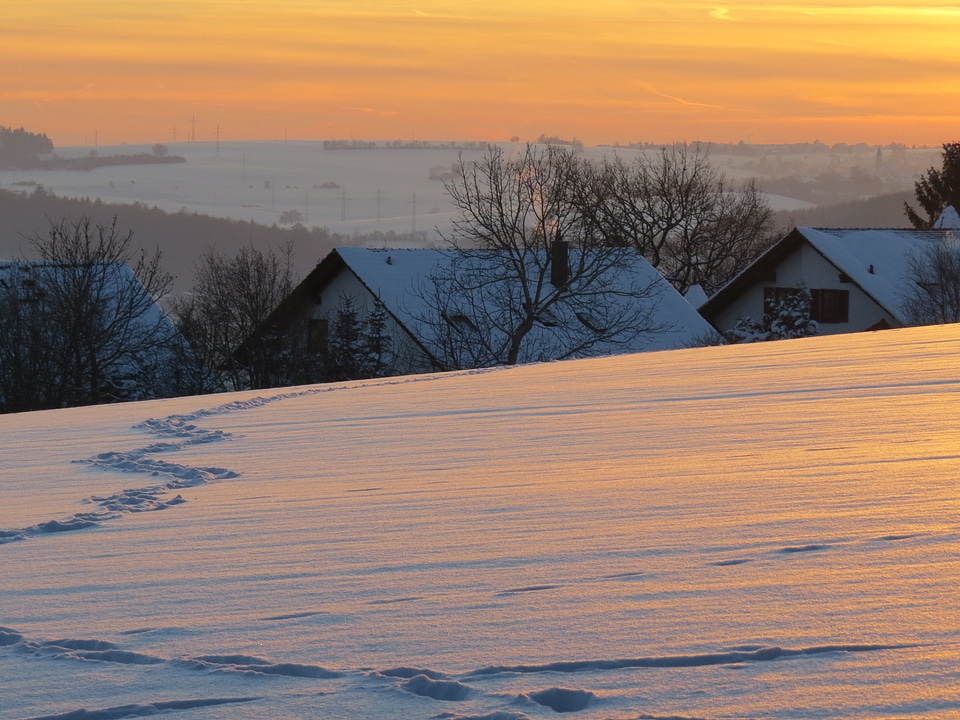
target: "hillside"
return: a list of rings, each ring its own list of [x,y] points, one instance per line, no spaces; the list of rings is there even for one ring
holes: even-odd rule
[[[376,717],[526,720],[570,712],[581,718],[692,717],[945,717],[960,714],[958,588],[957,478],[960,474],[955,428],[960,426],[960,326],[945,326],[748,345],[653,353],[501,369],[0,416],[0,563],[0,687],[5,717],[101,720],[159,714],[185,718]]]
[[[302,277],[335,246],[355,242],[356,238],[334,234],[323,228],[306,228],[301,225],[286,227],[272,226],[193,213],[171,213],[143,204],[116,204],[58,197],[42,190],[25,193],[0,190],[0,259],[12,259],[22,256],[32,257],[31,238],[45,236],[50,226],[50,219],[89,217],[94,224],[109,225],[115,216],[122,232],[133,231],[135,247],[151,250],[156,247],[161,248],[164,267],[178,278],[173,292],[182,292],[190,289],[195,266],[199,256],[210,247],[231,256],[243,245],[279,249],[289,242],[293,243],[297,274]],[[377,241],[375,236],[364,240]]]
[[[783,210],[776,214],[776,220],[779,226],[788,229],[798,226],[810,227],[857,228],[907,228],[911,227],[904,213],[904,202],[916,206],[916,201],[913,191],[903,191],[835,205],[824,206],[788,212]]]

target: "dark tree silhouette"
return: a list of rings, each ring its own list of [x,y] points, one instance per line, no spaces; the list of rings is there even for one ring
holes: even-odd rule
[[[465,368],[585,356],[598,344],[627,346],[640,335],[664,330],[654,320],[659,294],[653,283],[630,275],[638,256],[636,250],[621,243],[606,242],[592,216],[584,212],[584,201],[592,202],[593,168],[573,150],[555,145],[528,145],[517,157],[508,158],[500,148],[491,147],[477,163],[459,162],[445,187],[458,213],[448,237],[450,262],[439,268],[420,291],[425,308],[418,322],[435,358],[446,368]]]
[[[0,166],[25,167],[31,167],[37,163],[39,154],[52,152],[54,148],[52,141],[44,134],[31,133],[21,128],[15,130],[7,127],[0,126]]]
[[[904,203],[905,214],[915,229],[931,229],[944,209],[949,206],[960,209],[960,142],[943,144],[942,165],[940,169],[931,167],[915,184],[915,196],[921,210],[927,214],[925,218],[908,203]]]
[[[210,248],[201,258],[196,271],[193,291],[174,300],[172,304],[177,326],[191,348],[196,392],[206,392],[224,389],[254,389],[286,384],[282,353],[275,338],[253,334],[290,292],[294,284],[292,265],[292,247],[288,244],[281,252],[244,246],[231,258]],[[242,362],[234,353],[246,341]]]
[[[48,236],[32,238],[39,261],[20,261],[3,267],[0,327],[0,403],[6,411],[62,407],[166,396],[177,392],[173,359],[174,328],[156,304],[168,292],[172,278],[161,268],[159,250],[150,256],[132,248],[132,233],[122,234],[114,224],[94,227],[87,218],[52,222]]]
[[[775,238],[773,214],[764,196],[754,184],[733,185],[710,163],[707,150],[699,144],[678,144],[663,148],[654,156],[639,155],[629,162],[618,156],[604,162],[591,184],[592,198],[583,203],[584,212],[593,214],[601,235],[606,241],[623,243],[636,249],[682,293],[698,283],[709,296],[721,287],[771,244]]]
[[[392,357],[390,352],[391,340],[386,328],[387,319],[385,309],[381,302],[377,301],[366,317],[362,317],[355,298],[344,294],[340,299],[331,328],[324,365],[324,380],[333,382],[386,376],[390,374]]]
[[[913,325],[946,324],[960,322],[960,244],[953,238],[933,241],[909,260],[908,269],[909,284],[903,295],[906,320]]]

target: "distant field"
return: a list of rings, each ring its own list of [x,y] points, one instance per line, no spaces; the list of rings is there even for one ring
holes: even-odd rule
[[[452,210],[440,179],[461,156],[468,160],[481,156],[480,150],[432,149],[327,149],[318,141],[186,143],[169,145],[169,151],[187,159],[183,164],[104,167],[88,171],[62,170],[0,171],[0,188],[29,190],[38,183],[59,196],[96,198],[109,203],[143,203],[171,212],[198,213],[268,225],[280,223],[285,213],[299,213],[305,226],[325,227],[336,233],[408,232],[448,227]],[[919,172],[938,162],[939,149],[902,150],[881,155],[879,169],[876,149],[865,146],[839,150],[804,153],[790,152],[778,146],[757,146],[734,154],[723,146],[709,153],[714,164],[734,181],[756,178],[762,185],[783,177],[803,180],[831,173],[864,175],[864,197],[881,193],[870,191],[869,175],[883,172],[883,192],[909,189]],[[802,210],[819,203],[778,190],[771,192],[770,201],[775,210]],[[616,153],[628,158],[645,150],[606,147],[582,149],[586,157],[598,158]],[[97,155],[150,153],[152,146],[96,147]],[[94,148],[57,148],[56,154],[64,158],[88,156]],[[507,152],[519,147],[519,143],[504,143]],[[832,202],[844,201],[832,192]]]
[[[109,203],[143,203],[171,212],[197,213],[267,225],[279,224],[287,211],[299,213],[305,226],[326,227],[337,233],[407,232],[430,229],[449,222],[450,208],[440,180],[430,180],[459,159],[454,150],[325,150],[320,142],[248,142],[244,143],[184,143],[170,146],[170,151],[187,159],[185,163],[173,165],[135,165],[99,168],[84,172],[66,170],[0,171],[0,187],[29,189],[38,183],[59,196],[96,198]],[[99,154],[148,152],[146,145],[97,148]],[[65,157],[89,154],[92,148],[61,148],[56,153]],[[463,156],[469,159],[480,154],[468,151]]]
[[[168,151],[187,160],[177,164],[122,165],[88,170],[0,170],[0,190],[31,194],[41,187],[58,199],[26,207],[0,198],[5,222],[0,229],[0,260],[29,252],[29,238],[46,233],[50,217],[89,215],[96,222],[109,222],[116,215],[120,228],[131,231],[146,248],[161,247],[167,268],[178,277],[177,292],[189,289],[197,258],[210,246],[229,254],[244,244],[278,248],[288,240],[294,241],[298,273],[303,275],[334,246],[347,244],[400,247],[430,245],[442,242],[437,231],[449,230],[453,212],[441,179],[461,157],[469,161],[480,156],[480,149],[326,149],[321,141],[182,143],[168,145]],[[719,147],[710,150],[710,160],[735,184],[755,177],[783,224],[886,226],[902,221],[902,196],[867,204],[865,198],[910,190],[920,171],[939,162],[939,148],[890,150],[878,160],[876,148],[861,146],[804,153],[778,146]],[[57,148],[56,155],[65,158],[153,153],[153,146],[126,146]],[[584,155],[595,160],[616,153],[628,159],[657,148],[582,148]],[[827,206],[861,202],[840,212],[824,211]],[[63,199],[87,199],[101,203],[84,205]],[[520,148],[519,143],[502,144],[508,153]],[[851,178],[863,179],[862,189]]]

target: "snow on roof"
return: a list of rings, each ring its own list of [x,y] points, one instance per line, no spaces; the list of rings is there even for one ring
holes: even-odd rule
[[[909,258],[922,250],[926,244],[944,239],[945,232],[880,229],[817,229],[801,227],[797,229],[809,243],[887,311],[901,322],[907,321],[902,310],[903,291],[909,282]]]
[[[941,229],[960,229],[960,215],[953,206],[947,206],[941,214],[934,224],[934,228]]]
[[[428,307],[418,291],[429,287],[431,277],[440,269],[449,266],[454,256],[451,251],[430,249],[375,250],[355,247],[342,247],[335,250],[364,285],[383,302],[386,309],[413,333],[418,326],[417,318],[427,313]],[[623,273],[623,286],[655,284],[657,295],[656,321],[670,327],[662,333],[640,335],[629,348],[594,346],[591,355],[683,348],[713,332],[712,326],[638,253],[630,271]]]
[[[707,301],[708,297],[700,284],[693,284],[684,295],[684,297],[693,308],[698,310]]]
[[[419,316],[425,309],[425,303],[416,290],[429,284],[429,279],[438,269],[449,264],[450,256],[444,251],[432,249],[406,249],[376,250],[354,247],[342,247],[335,250],[353,272],[369,290],[381,300],[389,311],[409,328],[413,328],[412,318]]]
[[[57,276],[66,272],[74,265],[41,261],[0,261],[0,292],[11,290],[19,292],[22,298],[27,296],[31,299],[42,297],[44,284],[57,281]],[[97,275],[99,283],[102,279],[106,300],[115,299],[126,289],[143,286],[127,263],[120,261],[100,264],[105,270]],[[172,322],[156,301],[152,301],[145,313],[137,319],[140,327],[151,327],[162,325],[172,331],[173,327]]]

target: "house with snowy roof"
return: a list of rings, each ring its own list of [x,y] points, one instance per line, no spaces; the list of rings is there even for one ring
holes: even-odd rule
[[[378,305],[386,317],[386,334],[390,337],[396,372],[413,373],[449,369],[450,364],[440,357],[437,324],[425,320],[433,310],[429,300],[433,279],[449,270],[456,254],[450,251],[430,249],[375,250],[353,247],[340,247],[328,254],[275,310],[254,335],[303,336],[291,345],[316,353],[324,352],[333,330],[337,312],[347,299],[360,318],[367,317]],[[618,271],[605,280],[607,290],[619,303],[644,302],[650,320],[648,332],[639,332],[626,343],[598,342],[576,357],[679,348],[689,346],[714,333],[709,325],[677,291],[639,254],[635,254]],[[551,316],[538,321],[518,362],[558,359],[550,354],[554,337],[563,321]],[[447,314],[442,322],[463,327],[473,326],[468,311]],[[625,289],[641,283],[648,290],[642,300],[631,300]],[[570,321],[589,325],[591,319],[581,314]]]
[[[0,325],[3,335],[3,356],[0,360],[0,409],[11,411],[167,396],[175,392],[183,343],[175,326],[127,263],[121,261],[85,263],[34,261],[0,262]]]
[[[91,302],[107,317],[119,317],[131,327],[123,326],[124,333],[159,335],[167,338],[177,333],[172,320],[150,295],[130,266],[123,261],[99,262],[85,265],[34,260],[0,261],[0,297],[17,303],[42,304],[54,294],[58,301],[65,299]]]
[[[796,228],[769,249],[699,307],[700,313],[721,333],[732,330],[743,317],[758,320],[771,312],[775,304],[804,287],[811,295],[811,319],[817,322],[819,334],[834,334],[900,327],[908,324],[905,304],[911,259],[919,256],[932,243],[960,236],[960,218],[950,206],[931,230]]]

